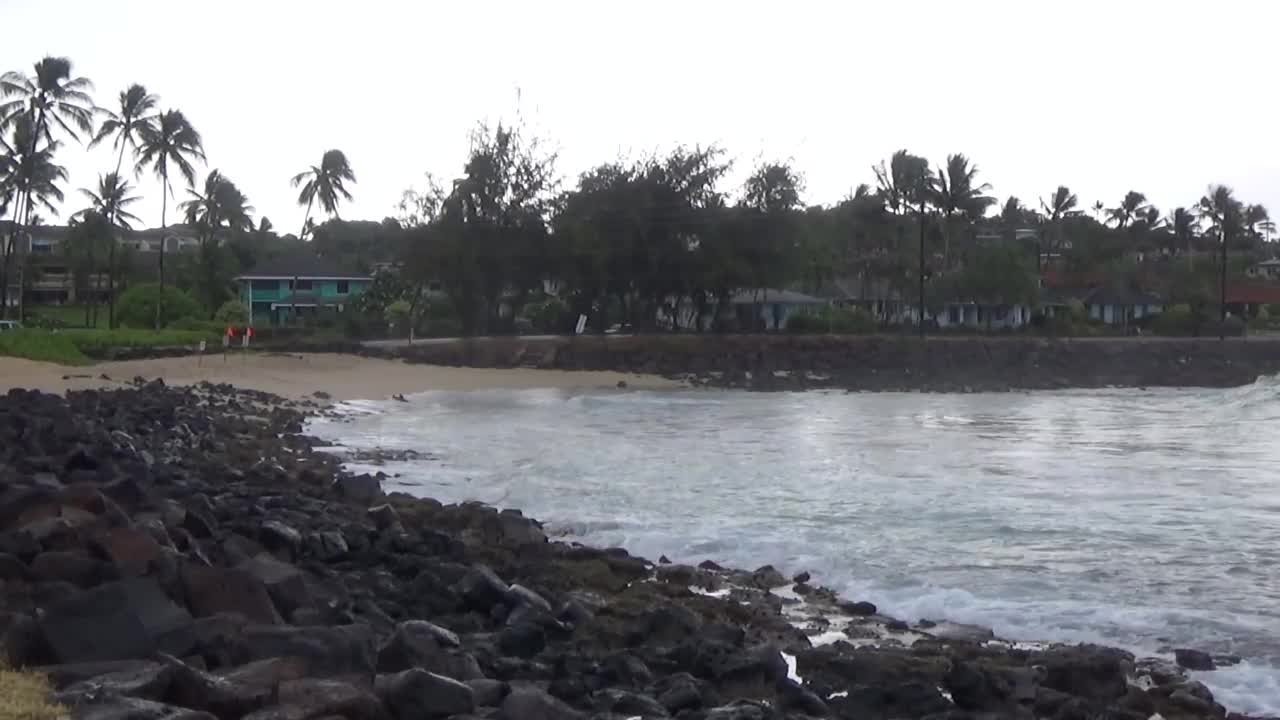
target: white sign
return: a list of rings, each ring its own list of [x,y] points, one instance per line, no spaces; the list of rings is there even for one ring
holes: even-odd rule
[[[587,323],[588,317],[584,314],[580,314],[577,322],[575,330],[575,334],[582,334],[584,331]]]
[[[199,350],[202,354],[206,351],[207,341],[201,340],[199,344]]]
[[[250,337],[248,333],[245,333],[242,337],[242,348],[248,348],[250,343]]]
[[[224,335],[222,339],[222,344],[225,350],[230,346],[231,337],[228,335]]]

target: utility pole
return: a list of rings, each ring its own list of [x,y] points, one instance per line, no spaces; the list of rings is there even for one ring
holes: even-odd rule
[[[1220,285],[1220,341],[1225,341],[1225,322],[1227,314],[1226,305],[1227,259],[1227,239],[1225,221],[1221,233]]]
[[[925,214],[925,208],[922,201],[920,208],[919,217],[919,290],[918,325],[919,336],[923,339],[925,335]]]

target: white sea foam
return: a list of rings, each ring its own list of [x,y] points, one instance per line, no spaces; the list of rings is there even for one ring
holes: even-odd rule
[[[963,395],[780,393],[506,391],[417,395],[411,403],[354,403],[362,413],[340,422],[315,421],[321,435],[349,448],[394,447],[430,450],[442,459],[394,466],[420,492],[446,502],[480,498],[569,529],[576,540],[599,546],[622,546],[638,555],[750,568],[769,562],[785,574],[805,570],[849,599],[873,601],[885,614],[911,622],[926,618],[987,626],[1012,642],[1098,642],[1150,656],[1171,645],[1245,656],[1244,664],[1198,676],[1230,710],[1280,714],[1280,598],[1258,592],[1279,562],[1280,509],[1273,483],[1280,447],[1261,429],[1280,417],[1280,379],[1268,378],[1238,390],[1117,390]],[[813,625],[805,631],[824,641],[841,640],[838,626]],[[793,614],[796,595],[788,588],[776,593]]]

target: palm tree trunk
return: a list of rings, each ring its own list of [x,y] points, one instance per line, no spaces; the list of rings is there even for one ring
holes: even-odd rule
[[[3,249],[3,267],[0,267],[0,318],[8,318],[9,314],[8,296],[9,286],[9,275],[12,258],[15,252],[23,199],[22,193],[15,188],[14,195],[15,205],[7,241]]]
[[[160,250],[158,262],[159,284],[159,293],[157,297],[155,323],[155,330],[160,331],[163,313],[165,282],[165,268],[164,264],[166,240],[166,226],[167,200],[169,189],[167,178],[167,166],[162,175],[162,221],[160,243]]]
[[[1222,232],[1220,280],[1220,341],[1225,340],[1226,301],[1227,266],[1227,236],[1224,228]],[[1226,221],[1224,216],[1224,225]]]
[[[108,269],[108,329],[114,329],[116,325],[115,318],[115,281],[116,265],[115,258],[116,240],[114,234],[114,225],[118,210],[116,202],[112,202],[108,222],[109,226],[113,228],[111,244],[109,248]],[[119,184],[119,174],[122,164],[125,147],[128,141],[127,136],[122,139],[115,172],[116,183]]]
[[[292,285],[292,302],[289,308],[289,324],[295,323],[297,314],[296,306],[297,302],[297,289],[298,279],[295,275]],[[310,212],[314,201],[314,192],[308,199],[307,209],[304,215],[304,220],[299,235],[299,241],[305,240],[305,234],[309,219]]]

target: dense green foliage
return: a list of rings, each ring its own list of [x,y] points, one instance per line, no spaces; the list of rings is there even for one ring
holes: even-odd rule
[[[157,316],[157,309],[160,304],[161,290],[157,284],[142,284],[129,288],[119,299],[117,312],[120,323],[127,327],[139,328],[150,327]],[[163,289],[163,309],[160,322],[165,326],[184,318],[196,318],[202,315],[201,307],[187,292],[170,286]]]

